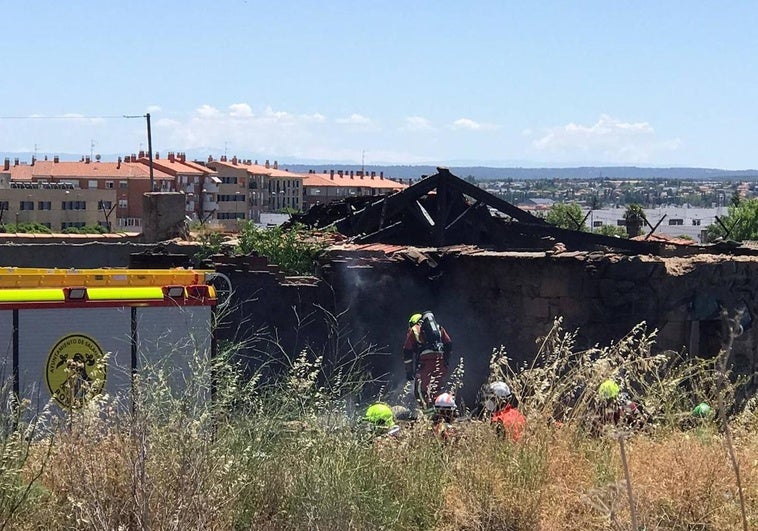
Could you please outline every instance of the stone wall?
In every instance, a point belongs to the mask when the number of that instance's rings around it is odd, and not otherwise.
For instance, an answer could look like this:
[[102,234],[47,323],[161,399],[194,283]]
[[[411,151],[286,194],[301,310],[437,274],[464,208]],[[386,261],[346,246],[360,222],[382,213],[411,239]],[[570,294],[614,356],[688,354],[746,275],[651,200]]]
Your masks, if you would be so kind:
[[550,329],[556,317],[563,317],[565,330],[578,330],[578,348],[585,348],[619,339],[643,320],[650,330],[659,329],[656,347],[709,356],[715,355],[722,344],[720,310],[742,311],[742,334],[735,340],[733,361],[743,374],[754,375],[757,367],[753,322],[758,298],[758,260],[753,258],[706,255],[689,258],[632,257],[599,253],[564,253],[553,256],[537,253],[456,252],[441,255],[432,251],[423,259],[424,251],[371,254],[332,250],[325,261],[324,280],[306,289],[273,281],[251,283],[243,273],[234,278],[235,286],[250,301],[245,316],[252,330],[263,325],[277,330],[288,346],[303,346],[305,335],[313,346],[322,344],[324,329],[314,325],[310,334],[301,334],[299,344],[291,334],[297,318],[313,312],[313,301],[336,312],[349,310],[349,332],[354,339],[372,343],[388,355],[376,357],[374,371],[392,381],[403,377],[400,349],[410,314],[431,309],[453,337],[455,353],[465,358],[467,396],[485,379],[492,350],[502,345],[514,360],[531,360],[537,351],[536,341]]
[[149,243],[170,240],[182,235],[185,223],[185,194],[180,192],[153,192],[143,194],[143,217],[142,222],[143,230],[142,237],[144,242]]

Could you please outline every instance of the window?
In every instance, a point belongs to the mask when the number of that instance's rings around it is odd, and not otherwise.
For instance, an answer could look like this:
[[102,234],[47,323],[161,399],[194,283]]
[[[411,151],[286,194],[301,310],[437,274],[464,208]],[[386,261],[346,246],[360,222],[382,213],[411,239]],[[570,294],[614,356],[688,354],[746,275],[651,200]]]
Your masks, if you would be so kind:
[[118,218],[118,225],[122,227],[138,227],[142,224],[140,218]]
[[109,201],[102,200],[98,201],[98,210],[107,210],[111,209],[112,205],[112,201]]
[[221,182],[224,184],[237,184],[237,177],[221,177]]
[[245,201],[245,194],[240,193],[238,194],[219,194],[216,199],[220,202],[228,202]]
[[51,210],[51,201],[38,201],[38,210]]
[[3,210],[9,210],[9,202],[7,201],[0,201],[0,211]]
[[86,201],[62,201],[62,210],[86,210]]
[[603,222],[601,221],[593,221],[593,227],[601,227],[603,226]]
[[20,210],[34,210],[34,202],[32,201],[20,201],[19,211]]
[[119,199],[118,202],[118,207],[121,208],[127,208],[128,204],[128,201],[125,199]]
[[105,184],[105,188],[108,189],[113,189],[114,187],[114,181],[106,181]]
[[245,219],[245,214],[240,212],[219,212],[217,218],[220,220]]
[[128,187],[128,181],[121,180],[123,181],[119,181],[119,189],[127,189]]
[[695,226],[700,226],[701,224],[701,220],[699,219],[692,219],[692,225]]
[[624,219],[620,219],[618,220],[617,221],[617,226],[624,227],[626,226],[626,223]]
[[87,224],[84,222],[77,221],[73,222],[62,222],[61,225],[61,229],[64,230],[70,228],[81,228],[85,226]]
[[[88,188],[91,189],[97,189],[97,180],[88,180]],[[112,186],[112,181],[111,183],[111,188]]]
[[683,219],[679,218],[670,218],[668,222],[668,225],[672,226],[683,225]]

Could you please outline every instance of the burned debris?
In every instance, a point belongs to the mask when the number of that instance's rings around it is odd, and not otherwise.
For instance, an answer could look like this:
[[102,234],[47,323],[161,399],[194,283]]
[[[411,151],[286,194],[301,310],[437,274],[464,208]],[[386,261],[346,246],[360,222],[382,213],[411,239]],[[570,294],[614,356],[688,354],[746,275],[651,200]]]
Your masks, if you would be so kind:
[[507,202],[454,175],[447,168],[438,168],[437,173],[421,180],[406,189],[386,197],[357,198],[314,209],[305,214],[293,217],[294,221],[313,228],[333,227],[356,244],[378,243],[427,247],[443,247],[457,245],[474,245],[481,248],[502,251],[550,251],[556,249],[575,251],[607,251],[628,254],[647,254],[660,255],[664,247],[672,247],[671,243],[654,240],[633,240],[559,228],[534,215]]

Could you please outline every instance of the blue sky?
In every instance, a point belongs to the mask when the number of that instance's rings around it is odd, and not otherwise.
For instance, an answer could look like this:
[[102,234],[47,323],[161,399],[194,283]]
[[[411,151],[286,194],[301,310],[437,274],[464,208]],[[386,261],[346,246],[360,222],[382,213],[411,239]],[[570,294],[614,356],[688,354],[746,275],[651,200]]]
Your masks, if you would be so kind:
[[0,152],[75,153],[126,153],[146,149],[145,121],[110,117],[151,113],[154,151],[201,151],[289,162],[312,160],[368,164],[467,163],[491,165],[556,166],[593,165],[689,166],[745,169],[758,167],[758,71],[755,54],[758,49],[758,3],[670,1],[483,2],[435,1],[397,2],[228,0],[168,2],[9,1],[2,3],[3,80],[0,85]]

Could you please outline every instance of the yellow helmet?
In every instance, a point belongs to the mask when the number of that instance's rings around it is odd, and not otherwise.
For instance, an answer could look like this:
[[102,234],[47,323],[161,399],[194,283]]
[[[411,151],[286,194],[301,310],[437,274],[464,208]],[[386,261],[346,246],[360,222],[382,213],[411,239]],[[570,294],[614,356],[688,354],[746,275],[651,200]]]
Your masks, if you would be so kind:
[[620,390],[619,386],[616,382],[611,379],[608,379],[601,383],[598,389],[598,396],[603,399],[609,400],[614,399],[619,395]]
[[382,403],[375,403],[368,408],[364,417],[364,420],[379,427],[391,428],[394,424],[394,415],[389,405]]
[[422,318],[422,314],[418,313],[416,313],[411,316],[409,320],[409,327],[411,327],[418,323]]

